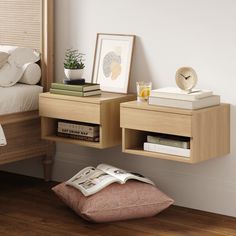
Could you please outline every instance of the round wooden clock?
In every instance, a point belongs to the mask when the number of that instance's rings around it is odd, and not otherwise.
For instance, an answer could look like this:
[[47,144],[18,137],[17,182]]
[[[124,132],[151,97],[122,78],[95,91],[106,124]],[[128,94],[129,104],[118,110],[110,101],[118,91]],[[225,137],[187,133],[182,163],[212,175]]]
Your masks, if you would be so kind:
[[197,75],[194,69],[190,67],[182,67],[178,69],[175,76],[177,86],[181,89],[187,91],[191,91],[191,89],[193,89],[197,83]]

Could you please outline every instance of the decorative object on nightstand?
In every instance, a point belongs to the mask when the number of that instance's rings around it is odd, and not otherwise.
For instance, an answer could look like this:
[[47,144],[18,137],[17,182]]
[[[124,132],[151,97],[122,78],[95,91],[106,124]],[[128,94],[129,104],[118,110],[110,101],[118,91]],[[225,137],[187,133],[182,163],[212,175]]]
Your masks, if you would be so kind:
[[152,87],[152,83],[151,82],[147,82],[139,81],[141,82],[136,82],[137,90],[137,101],[141,102],[142,101],[147,101],[150,95],[151,87]]
[[77,79],[81,79],[83,75],[83,69],[85,68],[84,59],[84,54],[80,53],[79,53],[77,49],[67,49],[65,53],[64,67],[64,71],[66,76],[69,80]]
[[187,91],[190,93],[191,93],[191,91],[196,85],[198,80],[197,75],[194,69],[190,67],[182,67],[178,69],[175,76],[177,86],[182,90]]
[[149,104],[152,105],[185,109],[190,109],[194,110],[212,106],[219,105],[220,103],[220,95],[214,95],[212,91],[199,89],[194,89],[197,83],[197,75],[195,71],[190,67],[182,67],[177,70],[175,77],[178,88],[174,87],[166,87],[158,89],[152,90],[150,94],[149,100]]
[[108,34],[99,33],[97,36],[95,54],[95,59],[93,69],[93,74],[92,78],[94,83],[100,83],[102,92],[103,91],[121,93],[127,93],[128,89],[129,81],[132,59],[133,49],[135,37],[134,35]]

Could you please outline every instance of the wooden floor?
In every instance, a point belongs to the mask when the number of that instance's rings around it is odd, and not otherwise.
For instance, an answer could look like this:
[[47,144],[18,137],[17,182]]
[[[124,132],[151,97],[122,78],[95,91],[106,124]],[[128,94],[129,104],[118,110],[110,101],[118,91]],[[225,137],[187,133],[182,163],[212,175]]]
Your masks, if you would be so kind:
[[32,178],[0,172],[0,236],[40,235],[45,236],[51,235],[62,236],[78,235],[105,236],[150,236],[154,235],[163,236],[215,236],[219,235],[236,236],[236,218],[222,216],[184,208],[176,207],[171,207],[157,216],[152,218],[127,221],[103,224],[94,224],[86,222],[75,215],[73,212],[60,202],[50,189],[56,183],[45,183],[44,181]]

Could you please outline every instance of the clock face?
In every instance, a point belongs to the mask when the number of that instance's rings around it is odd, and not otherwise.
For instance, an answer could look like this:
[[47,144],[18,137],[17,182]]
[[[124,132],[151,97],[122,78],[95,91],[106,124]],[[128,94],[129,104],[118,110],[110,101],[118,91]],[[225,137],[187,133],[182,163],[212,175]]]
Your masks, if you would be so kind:
[[177,86],[181,89],[187,91],[189,91],[194,88],[197,83],[197,75],[195,71],[190,67],[183,67],[179,69],[178,69],[175,76]]

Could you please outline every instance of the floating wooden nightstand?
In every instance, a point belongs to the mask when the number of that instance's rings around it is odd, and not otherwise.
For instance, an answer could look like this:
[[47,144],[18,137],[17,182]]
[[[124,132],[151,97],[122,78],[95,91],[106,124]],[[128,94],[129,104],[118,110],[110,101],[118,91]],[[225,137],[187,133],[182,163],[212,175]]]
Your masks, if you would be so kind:
[[[80,97],[66,96],[47,93],[40,94],[39,103],[39,113],[41,117],[42,129],[42,138],[48,140],[82,145],[85,146],[97,148],[107,148],[121,144],[121,140],[120,115],[120,103],[130,101],[135,99],[135,95],[128,94],[102,93],[102,96]],[[63,119],[61,120],[84,122],[99,125],[100,141],[98,142],[92,142],[68,138],[60,137],[56,135],[57,131],[57,121]]]
[[[230,107],[228,103],[197,110],[178,109],[174,108],[153,106],[146,103],[140,103],[136,101],[121,103],[121,124],[123,136],[123,141],[122,146],[123,152],[133,154],[152,157],[189,163],[195,163],[228,154],[230,150]],[[146,151],[143,150],[143,144],[146,140],[147,134],[153,134],[156,133],[161,133],[187,137],[190,139],[190,157],[186,157],[159,153]]]

